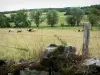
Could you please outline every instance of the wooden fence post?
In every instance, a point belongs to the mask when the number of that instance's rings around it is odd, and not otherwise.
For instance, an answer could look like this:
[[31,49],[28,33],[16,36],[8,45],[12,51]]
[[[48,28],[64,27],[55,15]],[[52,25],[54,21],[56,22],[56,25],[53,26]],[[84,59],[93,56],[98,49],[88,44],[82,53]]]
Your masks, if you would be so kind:
[[84,25],[84,31],[83,42],[83,46],[82,53],[83,59],[87,58],[88,56],[88,51],[89,49],[88,48],[90,36],[90,23],[85,22]]

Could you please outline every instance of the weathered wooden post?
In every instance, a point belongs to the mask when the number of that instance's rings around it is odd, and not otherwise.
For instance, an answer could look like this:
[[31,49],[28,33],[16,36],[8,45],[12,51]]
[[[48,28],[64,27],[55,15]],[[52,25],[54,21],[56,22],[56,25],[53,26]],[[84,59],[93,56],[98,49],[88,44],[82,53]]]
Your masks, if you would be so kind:
[[83,59],[87,58],[88,56],[88,51],[89,49],[88,48],[90,36],[90,30],[91,26],[90,23],[86,22],[84,24],[84,31],[83,42],[83,46],[82,53]]

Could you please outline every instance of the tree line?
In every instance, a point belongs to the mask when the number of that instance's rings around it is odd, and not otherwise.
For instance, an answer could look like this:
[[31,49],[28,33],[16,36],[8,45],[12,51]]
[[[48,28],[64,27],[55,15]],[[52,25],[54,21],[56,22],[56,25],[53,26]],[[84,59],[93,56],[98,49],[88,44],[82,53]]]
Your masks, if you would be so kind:
[[[57,11],[53,10],[49,10],[47,14],[46,13],[46,17],[43,17],[42,14],[43,14],[42,11],[38,10],[37,10],[30,12],[29,16],[28,17],[27,12],[24,11],[26,10],[21,10],[17,11],[17,13],[14,13],[10,15],[10,17],[5,16],[4,14],[0,14],[0,27],[2,28],[11,27],[10,24],[10,23],[14,23],[14,26],[12,26],[17,28],[18,26],[18,28],[31,27],[31,23],[34,22],[35,23],[38,28],[40,24],[46,19],[47,19],[47,24],[51,25],[52,28],[58,21],[58,16]],[[31,19],[28,19],[29,18]]]
[[[43,16],[43,11],[39,10],[35,10],[30,12],[29,17],[27,14],[26,10],[20,10],[16,12],[18,13],[14,13],[10,15],[10,17],[5,16],[4,14],[0,14],[0,27],[3,28],[7,27],[11,27],[10,23],[14,23],[14,27],[22,27],[20,28],[27,27],[31,27],[31,23],[34,22],[36,25],[36,27],[39,27],[40,24],[46,20],[48,25],[51,25],[49,26],[53,27],[57,24],[59,19],[58,16],[59,18],[58,11],[56,10],[50,9],[50,11],[49,9],[47,13],[46,11],[46,16]],[[70,14],[71,15],[66,14],[67,12],[63,15],[67,17],[66,18],[65,20],[68,25],[73,26],[79,26],[82,19],[85,14],[86,16],[85,12],[80,8],[75,7],[71,8],[68,10]],[[96,8],[92,8],[88,10],[89,14],[88,12],[87,17],[92,26],[94,26],[99,25],[100,27],[100,10]],[[62,24],[61,24],[62,26],[64,25]]]

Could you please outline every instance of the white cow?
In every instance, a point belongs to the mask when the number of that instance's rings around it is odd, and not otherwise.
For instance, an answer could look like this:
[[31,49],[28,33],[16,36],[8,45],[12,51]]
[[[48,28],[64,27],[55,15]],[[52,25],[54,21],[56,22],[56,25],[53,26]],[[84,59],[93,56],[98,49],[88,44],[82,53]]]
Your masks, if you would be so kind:
[[14,32],[14,29],[10,29],[9,32]]

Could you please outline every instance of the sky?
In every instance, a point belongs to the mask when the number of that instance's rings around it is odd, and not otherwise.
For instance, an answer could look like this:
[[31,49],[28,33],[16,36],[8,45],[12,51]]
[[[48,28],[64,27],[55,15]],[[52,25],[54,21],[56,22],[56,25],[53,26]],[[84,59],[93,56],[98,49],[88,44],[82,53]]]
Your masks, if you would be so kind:
[[42,8],[55,8],[70,7],[75,7],[88,6],[96,4],[100,4],[100,0],[0,0],[0,12],[7,11],[17,10],[22,9],[27,9]]

